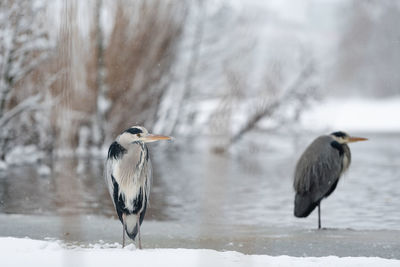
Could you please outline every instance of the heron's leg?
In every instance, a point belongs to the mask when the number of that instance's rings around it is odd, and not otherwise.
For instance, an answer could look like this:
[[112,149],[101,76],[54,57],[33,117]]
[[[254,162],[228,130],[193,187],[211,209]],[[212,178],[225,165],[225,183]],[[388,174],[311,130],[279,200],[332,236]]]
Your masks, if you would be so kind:
[[140,211],[137,215],[137,220],[138,236],[138,243],[139,249],[142,249],[141,239],[140,230]]
[[125,230],[126,226],[125,222],[126,216],[125,214],[122,214],[123,225],[122,238],[122,246],[124,249],[125,245]]
[[321,210],[320,205],[321,205],[319,201],[318,208],[318,229],[321,229]]

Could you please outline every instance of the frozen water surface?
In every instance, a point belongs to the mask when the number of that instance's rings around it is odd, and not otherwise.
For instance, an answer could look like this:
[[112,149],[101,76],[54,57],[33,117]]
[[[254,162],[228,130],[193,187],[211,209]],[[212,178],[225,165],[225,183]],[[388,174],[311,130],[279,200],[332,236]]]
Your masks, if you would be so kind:
[[[166,247],[211,248],[221,250],[234,250],[255,254],[306,256],[336,255],[341,256],[376,256],[400,259],[400,134],[351,133],[370,138],[368,142],[351,144],[353,158],[351,167],[340,182],[335,192],[322,203],[322,225],[328,229],[319,231],[315,230],[317,223],[316,211],[303,220],[293,217],[293,204],[292,173],[297,159],[306,146],[316,137],[315,133],[296,138],[256,133],[257,137],[250,135],[229,154],[215,154],[204,150],[209,140],[196,140],[196,146],[192,140],[177,140],[178,144],[171,143],[164,147],[156,146],[151,147],[154,170],[154,178],[150,205],[143,227],[143,239],[146,247]],[[106,190],[102,174],[103,161],[88,162],[65,159],[56,161],[50,177],[37,174],[35,166],[19,167],[0,175],[0,236],[13,236],[39,238],[49,237],[84,244],[95,243],[101,240],[109,242],[120,242],[121,226],[116,219],[111,201]],[[251,140],[262,140],[265,135],[265,143]]]

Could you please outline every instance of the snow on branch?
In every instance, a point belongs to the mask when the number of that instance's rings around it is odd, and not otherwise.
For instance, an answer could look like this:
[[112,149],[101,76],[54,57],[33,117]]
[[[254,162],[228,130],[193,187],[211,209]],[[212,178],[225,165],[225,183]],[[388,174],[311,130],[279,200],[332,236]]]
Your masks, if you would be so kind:
[[45,5],[41,2],[25,0],[5,0],[0,2],[0,119],[4,114],[12,91],[17,82],[28,76],[32,71],[36,69],[49,57],[52,45],[45,30],[44,22],[42,16],[45,10]]
[[37,94],[28,98],[21,102],[10,110],[5,113],[0,119],[0,128],[4,127],[10,120],[17,116],[26,111],[43,108],[39,105],[39,103],[42,97],[41,94]]

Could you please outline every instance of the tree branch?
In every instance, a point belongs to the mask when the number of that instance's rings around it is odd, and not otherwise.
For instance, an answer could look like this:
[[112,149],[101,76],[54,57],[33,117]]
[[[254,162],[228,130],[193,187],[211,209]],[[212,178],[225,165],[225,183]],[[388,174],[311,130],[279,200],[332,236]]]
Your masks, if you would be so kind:
[[10,110],[5,113],[0,119],[0,128],[4,127],[7,123],[15,117],[27,110],[31,110],[38,109],[42,108],[39,104],[40,99],[42,98],[41,94],[37,94],[24,100]]
[[[294,80],[288,87],[284,92],[284,94],[276,100],[268,104],[263,105],[260,109],[256,111],[236,133],[231,137],[228,147],[235,143],[239,140],[248,132],[254,129],[259,121],[266,117],[272,116],[275,111],[284,103],[294,99],[299,99],[303,103],[305,102],[304,97],[308,94],[308,90],[301,91],[301,89],[314,73],[314,65],[312,61],[309,61],[302,69],[298,75]],[[227,150],[219,148],[217,151],[222,151]]]

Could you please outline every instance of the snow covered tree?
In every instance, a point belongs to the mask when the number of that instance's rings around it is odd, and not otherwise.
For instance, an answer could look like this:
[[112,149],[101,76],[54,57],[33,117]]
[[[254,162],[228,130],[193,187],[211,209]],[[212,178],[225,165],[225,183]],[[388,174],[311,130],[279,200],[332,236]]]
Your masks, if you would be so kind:
[[48,36],[43,25],[44,22],[41,16],[43,16],[44,6],[37,1],[25,0],[5,0],[0,2],[0,118],[3,117],[7,107],[7,102],[10,98],[10,94],[12,90],[19,81],[27,76],[45,60],[49,55],[48,50],[50,45],[49,44]]
[[51,45],[44,23],[45,23],[44,13],[45,9],[44,3],[40,1],[22,0],[4,0],[0,2],[0,150],[0,159],[4,160],[7,144],[14,138],[10,127],[6,127],[14,118],[27,111],[37,108],[39,101],[42,97],[37,92],[33,95],[26,95],[20,99],[16,96],[24,80],[28,79],[32,73],[40,67],[45,60],[49,58]]
[[[241,8],[229,1],[194,1],[190,7],[188,16],[186,20],[178,62],[174,67],[173,79],[162,100],[159,119],[156,125],[157,131],[175,135],[188,135],[201,132],[208,135],[231,137],[227,144],[218,144],[224,150],[233,144],[249,131],[255,128],[262,119],[273,119],[280,125],[289,120],[298,117],[308,100],[316,93],[317,83],[316,61],[311,47],[304,38],[295,34],[287,34],[291,29],[280,31],[271,26],[282,22],[273,22],[266,11],[255,8]],[[280,119],[280,114],[289,114],[291,115]],[[266,30],[258,30],[261,24]]]

